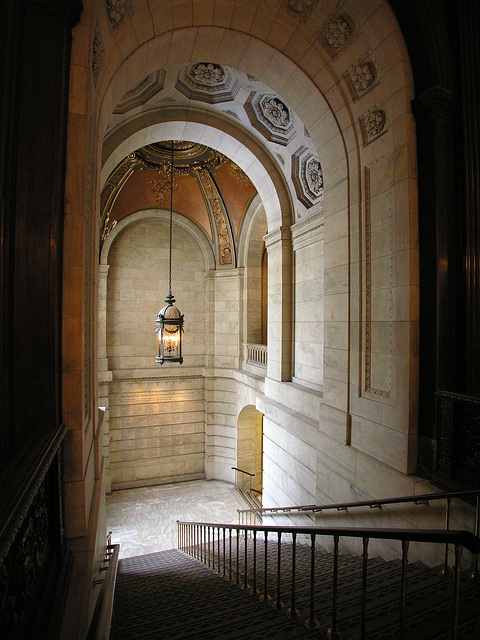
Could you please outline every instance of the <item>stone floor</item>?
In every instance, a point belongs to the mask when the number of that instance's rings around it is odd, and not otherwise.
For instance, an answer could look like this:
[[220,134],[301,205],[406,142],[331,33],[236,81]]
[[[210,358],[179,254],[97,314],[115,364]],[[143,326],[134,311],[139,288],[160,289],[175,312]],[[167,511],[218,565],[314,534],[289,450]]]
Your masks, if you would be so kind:
[[182,520],[225,523],[238,523],[237,509],[242,509],[246,507],[241,497],[231,484],[215,480],[197,480],[193,481],[115,491],[107,497],[107,531],[112,531],[112,544],[120,544],[120,558],[136,556],[174,548],[177,546],[177,520]]

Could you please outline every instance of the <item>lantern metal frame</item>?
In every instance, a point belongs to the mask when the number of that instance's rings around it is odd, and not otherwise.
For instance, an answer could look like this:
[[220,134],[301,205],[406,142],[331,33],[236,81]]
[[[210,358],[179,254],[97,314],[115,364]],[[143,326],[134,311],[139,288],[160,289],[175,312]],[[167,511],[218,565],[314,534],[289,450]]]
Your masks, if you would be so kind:
[[169,232],[169,294],[165,299],[166,305],[158,313],[156,317],[156,326],[155,333],[158,335],[159,353],[154,360],[161,365],[165,362],[173,362],[183,363],[182,348],[183,340],[182,340],[184,316],[174,305],[175,299],[172,293],[171,281],[172,259],[172,222],[173,200],[173,150],[174,142],[172,139],[171,148],[170,179],[170,209]]

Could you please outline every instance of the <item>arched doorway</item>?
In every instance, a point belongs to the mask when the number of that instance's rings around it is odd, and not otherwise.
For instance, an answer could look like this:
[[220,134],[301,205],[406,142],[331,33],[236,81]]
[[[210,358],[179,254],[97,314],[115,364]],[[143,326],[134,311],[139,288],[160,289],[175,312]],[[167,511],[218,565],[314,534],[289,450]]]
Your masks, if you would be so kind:
[[237,484],[240,489],[247,491],[252,490],[257,497],[261,498],[262,487],[263,451],[263,414],[256,409],[252,404],[243,408],[238,416],[237,427],[237,469],[242,471],[237,471]]

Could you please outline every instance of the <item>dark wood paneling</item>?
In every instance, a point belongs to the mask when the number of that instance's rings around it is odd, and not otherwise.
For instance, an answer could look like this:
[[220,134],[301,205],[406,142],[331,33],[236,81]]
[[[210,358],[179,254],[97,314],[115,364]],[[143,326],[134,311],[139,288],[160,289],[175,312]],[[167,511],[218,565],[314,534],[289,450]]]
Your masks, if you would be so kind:
[[1,398],[0,461],[6,460],[37,432],[55,428],[61,422],[60,363],[61,271],[62,255],[64,179],[68,87],[68,72],[72,23],[78,19],[80,8],[78,1],[56,0],[31,2],[8,0],[2,4],[0,34],[2,45],[0,68],[0,127],[1,162],[0,166],[1,218],[0,274],[2,295],[0,313]]

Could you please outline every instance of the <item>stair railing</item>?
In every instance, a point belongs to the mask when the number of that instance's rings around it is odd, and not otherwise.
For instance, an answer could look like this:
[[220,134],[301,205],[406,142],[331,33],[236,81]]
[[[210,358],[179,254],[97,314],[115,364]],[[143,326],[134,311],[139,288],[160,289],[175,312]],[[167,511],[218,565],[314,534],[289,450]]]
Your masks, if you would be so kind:
[[[256,493],[261,495],[261,492],[251,486],[252,479],[256,474],[247,471],[236,467],[231,467],[235,472],[235,487],[239,492],[250,507],[246,510],[242,510],[249,514],[245,516],[245,524],[260,524],[262,521],[261,515],[258,515],[258,510],[261,509],[261,504],[258,499],[254,494]],[[239,482],[239,478],[241,478],[241,482]]]
[[[480,538],[480,489],[467,491],[443,493],[435,493],[405,496],[385,499],[317,505],[299,505],[283,507],[264,507],[260,509],[253,507],[249,509],[238,510],[239,524],[248,524],[251,520],[251,513],[254,512],[256,516],[263,519],[263,516],[285,514],[306,514],[310,513],[319,516],[326,512],[345,512],[364,507],[381,510],[384,506],[396,504],[412,504],[416,506],[429,506],[432,501],[445,500],[445,530],[450,530],[451,503],[453,499],[473,500],[475,504],[475,515],[472,529],[475,536]],[[478,570],[478,555],[474,555],[471,578],[476,577]],[[449,547],[447,542],[445,547],[444,572],[446,572],[448,565],[448,557]]]
[[[296,575],[295,564],[297,535],[302,534],[310,538],[310,588],[308,612],[303,623],[309,629],[318,629],[321,625],[315,615],[315,571],[317,538],[326,537],[333,538],[333,576],[331,588],[331,626],[327,631],[327,638],[341,640],[342,636],[337,627],[338,589],[338,554],[340,538],[359,538],[362,542],[362,573],[360,626],[360,638],[365,640],[367,631],[368,546],[370,539],[396,540],[401,542],[402,551],[401,572],[401,583],[398,596],[398,609],[399,640],[404,640],[406,629],[406,599],[408,552],[409,542],[454,545],[453,583],[451,613],[451,639],[458,640],[461,560],[464,548],[475,554],[480,553],[480,538],[467,531],[453,531],[409,529],[349,528],[215,524],[211,523],[178,521],[178,548],[209,567],[218,574],[255,596],[259,595],[259,601],[269,603],[274,608],[284,608],[282,600],[286,595],[286,588],[282,581],[282,535],[291,535],[291,568],[289,596],[290,606],[285,610],[288,618],[301,618],[296,605]],[[277,566],[273,573],[269,567],[267,549],[269,534],[277,537]],[[258,562],[257,553],[258,541],[263,535],[264,549],[263,585],[259,584],[257,572]],[[253,545],[252,567],[249,574],[248,562],[248,547]],[[240,549],[243,545],[243,568],[240,559]]]
[[[246,492],[251,490],[251,478],[256,476],[255,474],[239,468],[237,467],[231,467],[235,472],[235,488],[240,491]],[[239,473],[241,480],[241,487],[239,481]],[[245,488],[245,486],[247,480],[248,486],[249,487]]]

